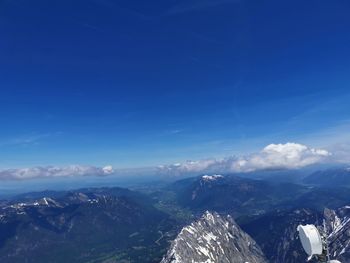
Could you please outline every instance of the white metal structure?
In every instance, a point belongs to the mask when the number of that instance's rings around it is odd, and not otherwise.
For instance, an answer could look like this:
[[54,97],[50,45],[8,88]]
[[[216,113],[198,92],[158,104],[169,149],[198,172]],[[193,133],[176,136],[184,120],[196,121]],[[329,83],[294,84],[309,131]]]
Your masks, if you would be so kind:
[[305,251],[309,255],[308,260],[309,261],[315,256],[320,262],[335,263],[342,263],[337,260],[330,260],[329,255],[328,249],[327,238],[325,230],[322,236],[314,224],[312,225],[308,224],[306,225],[300,225],[296,228],[299,233],[299,237],[302,245]]
[[299,233],[300,240],[305,251],[309,256],[310,258],[314,255],[318,255],[322,254],[323,248],[323,244],[321,236],[319,232],[315,226],[311,225],[307,224],[309,225],[299,225],[297,229]]

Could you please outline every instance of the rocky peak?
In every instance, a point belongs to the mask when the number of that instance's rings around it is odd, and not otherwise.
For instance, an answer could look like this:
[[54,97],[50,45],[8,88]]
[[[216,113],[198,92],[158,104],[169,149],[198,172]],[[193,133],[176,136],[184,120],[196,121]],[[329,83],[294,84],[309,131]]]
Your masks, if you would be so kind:
[[173,242],[167,254],[160,263],[182,263],[199,262],[214,263],[218,262],[223,263],[262,263],[266,262],[265,258],[261,250],[254,240],[240,228],[230,216],[221,216],[217,213],[213,213],[206,211],[200,219],[185,227],[181,231]]

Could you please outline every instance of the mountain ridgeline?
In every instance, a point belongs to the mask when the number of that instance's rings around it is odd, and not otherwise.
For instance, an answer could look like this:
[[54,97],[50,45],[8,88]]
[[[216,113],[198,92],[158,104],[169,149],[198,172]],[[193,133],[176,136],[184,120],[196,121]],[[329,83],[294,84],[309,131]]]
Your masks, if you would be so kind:
[[315,224],[320,227],[325,218],[330,238],[330,249],[333,257],[339,259],[344,263],[350,262],[350,208],[350,189],[346,187],[315,185],[309,185],[259,179],[246,178],[234,175],[217,175],[213,174],[184,179],[163,187],[153,188],[144,187],[140,190],[131,190],[120,188],[92,188],[69,191],[50,191],[23,194],[0,202],[0,262],[8,263],[17,262],[65,262],[142,263],[231,262],[241,262],[300,263],[307,259],[298,239],[296,228],[298,224]]
[[315,172],[303,179],[303,182],[307,184],[320,186],[335,187],[342,187],[346,186],[349,187],[350,185],[350,168],[340,168],[336,169],[329,169],[318,171]]
[[114,262],[121,262],[125,260],[133,262],[156,262],[160,260],[164,252],[159,249],[160,245],[164,247],[166,242],[161,233],[169,231],[173,224],[168,215],[154,208],[147,196],[124,189],[115,188],[111,189],[89,189],[70,192],[58,198],[45,197],[33,200],[29,199],[18,202],[11,202],[3,204],[0,216],[0,262]]

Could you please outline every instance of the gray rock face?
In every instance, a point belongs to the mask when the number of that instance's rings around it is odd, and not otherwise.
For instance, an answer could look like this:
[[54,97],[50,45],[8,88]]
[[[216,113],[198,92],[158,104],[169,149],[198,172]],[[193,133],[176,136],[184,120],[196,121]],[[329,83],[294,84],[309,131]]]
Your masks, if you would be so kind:
[[176,238],[173,242],[167,254],[160,263],[262,263],[267,262],[261,250],[254,240],[240,228],[230,216],[223,217],[215,213],[206,212],[199,220],[183,228]]
[[329,235],[329,249],[331,257],[339,260],[343,263],[350,263],[350,206],[346,206],[335,211],[327,209],[325,210],[324,215],[326,221],[327,231]]

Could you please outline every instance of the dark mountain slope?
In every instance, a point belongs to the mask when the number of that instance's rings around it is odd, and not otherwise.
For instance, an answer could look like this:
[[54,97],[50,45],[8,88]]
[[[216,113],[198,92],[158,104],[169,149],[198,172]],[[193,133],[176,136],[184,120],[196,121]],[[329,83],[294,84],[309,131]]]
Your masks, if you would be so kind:
[[92,189],[83,191],[71,192],[58,199],[46,197],[40,199],[17,203],[12,202],[3,206],[0,215],[0,262],[117,262],[159,262],[167,244],[167,239],[171,237],[169,233],[175,224],[167,215],[154,208],[146,195],[141,201],[141,194],[122,189]]
[[202,213],[207,210],[211,210],[219,212],[230,213],[236,217],[245,214],[253,215],[262,214],[276,207],[290,205],[288,201],[299,197],[308,192],[308,188],[290,183],[281,183],[277,184],[260,180],[254,180],[230,175],[224,176],[219,175],[213,176],[204,176],[182,180],[171,185],[169,189],[176,193],[177,202],[182,206],[191,210],[197,213]]
[[336,169],[331,169],[323,170],[315,172],[303,179],[303,183],[308,184],[321,186],[330,187],[340,187],[338,186],[345,187],[350,187],[350,168],[340,168]]

